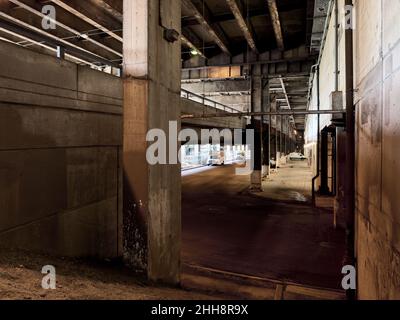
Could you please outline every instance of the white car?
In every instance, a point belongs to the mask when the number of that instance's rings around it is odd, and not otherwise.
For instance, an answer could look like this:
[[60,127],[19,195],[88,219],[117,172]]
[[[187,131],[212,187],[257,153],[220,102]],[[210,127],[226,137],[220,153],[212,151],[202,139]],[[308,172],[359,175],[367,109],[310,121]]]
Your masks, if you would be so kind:
[[218,166],[224,165],[224,156],[222,155],[211,155],[208,161],[208,165],[211,166],[216,165],[220,165]]
[[303,154],[299,153],[295,153],[297,152],[293,153],[292,153],[288,155],[288,159],[291,161],[303,161],[307,159]]
[[246,161],[246,157],[244,155],[240,154],[238,156],[237,154],[236,161],[236,162],[241,163],[245,163]]

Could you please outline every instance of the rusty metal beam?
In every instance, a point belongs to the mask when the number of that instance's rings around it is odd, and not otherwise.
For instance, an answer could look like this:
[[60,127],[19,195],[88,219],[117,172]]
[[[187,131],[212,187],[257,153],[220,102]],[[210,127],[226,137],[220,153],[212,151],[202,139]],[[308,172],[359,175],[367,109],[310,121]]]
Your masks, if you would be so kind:
[[268,5],[272,23],[278,48],[281,50],[284,50],[284,44],[282,30],[280,21],[279,12],[277,7],[276,0],[267,0]]
[[245,20],[243,16],[243,9],[241,3],[240,3],[236,0],[226,0],[227,3],[231,10],[234,15],[239,27],[243,33],[246,40],[248,44],[253,51],[258,54],[258,49],[257,49],[255,41],[254,36],[248,24]]
[[227,42],[225,38],[221,32],[217,32],[212,26],[211,15],[205,7],[202,9],[203,13],[200,12],[199,8],[193,4],[192,0],[182,0],[182,4],[191,11],[196,19],[205,29],[213,39],[213,40],[220,48],[225,54],[232,55],[228,47]]

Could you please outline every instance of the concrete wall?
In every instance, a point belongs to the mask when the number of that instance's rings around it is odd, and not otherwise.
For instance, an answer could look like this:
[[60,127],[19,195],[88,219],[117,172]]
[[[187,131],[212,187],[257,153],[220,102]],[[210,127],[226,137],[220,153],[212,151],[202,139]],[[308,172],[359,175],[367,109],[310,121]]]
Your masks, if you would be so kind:
[[[234,128],[246,129],[246,122],[247,122],[245,118],[231,117],[215,117],[217,118],[199,119],[182,119],[182,126],[187,127],[192,127],[215,128],[223,128],[221,129],[229,128],[236,129]],[[214,114],[217,112],[223,113],[223,111],[210,106],[206,106],[200,103],[182,97],[181,102],[181,112],[183,115],[194,114],[196,115],[204,113],[207,114]]]
[[69,256],[115,257],[119,255],[120,237],[119,227],[121,207],[119,199],[120,172],[119,168],[122,137],[122,84],[120,79],[94,70],[25,49],[2,41],[0,48],[0,245],[13,246],[46,253]]
[[[329,21],[329,25],[320,65],[320,110],[331,110],[330,95],[335,89],[335,18],[335,14],[333,12]],[[344,9],[344,0],[339,0],[339,36],[339,69],[338,90],[344,93],[345,89],[345,43],[343,23]],[[311,154],[314,159],[315,158],[317,137],[318,116],[314,115],[309,115],[306,119],[305,135],[306,147],[305,154]],[[317,96],[317,78],[316,75],[314,77],[311,98],[309,106],[310,110],[317,110],[318,103]],[[320,115],[320,129],[330,125],[332,117],[331,115]],[[316,172],[316,162],[312,161],[312,166],[315,174]],[[345,106],[345,95],[343,95],[343,102]]]
[[357,22],[355,38],[355,47],[356,123],[357,145],[356,166],[357,170],[356,191],[358,280],[359,295],[360,299],[400,299],[400,211],[400,185],[399,181],[400,163],[400,108],[400,32],[398,19],[400,15],[400,2],[395,0],[355,0]]
[[238,78],[216,79],[206,81],[188,80],[182,82],[182,88],[188,91],[199,95],[203,95],[209,99],[240,111],[250,111],[251,101],[251,84],[249,80],[242,77]]
[[[400,138],[400,101],[400,32],[398,20],[400,13],[400,2],[395,0],[354,0],[356,21],[354,32],[355,66],[356,140],[356,242],[358,277],[358,295],[360,299],[400,299],[400,211],[400,184],[398,179],[400,170]],[[334,89],[334,77],[332,66],[334,62],[334,56],[332,52],[332,21],[321,65],[321,105],[324,109],[329,100],[329,93]],[[314,144],[316,120],[309,116],[307,123],[306,138],[311,148]],[[341,62],[339,89],[343,91],[345,70]],[[321,129],[329,122],[329,118],[321,117]],[[314,85],[312,106],[315,110],[316,89]],[[340,49],[340,62],[344,55],[344,48],[342,43]],[[343,1],[339,0],[339,8],[343,11]],[[343,29],[340,33],[341,42],[344,42]]]

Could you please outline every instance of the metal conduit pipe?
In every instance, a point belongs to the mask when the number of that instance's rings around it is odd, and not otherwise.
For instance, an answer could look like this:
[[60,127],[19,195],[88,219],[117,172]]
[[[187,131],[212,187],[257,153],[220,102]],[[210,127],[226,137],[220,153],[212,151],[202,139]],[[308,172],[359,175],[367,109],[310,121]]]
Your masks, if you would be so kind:
[[[346,160],[345,169],[346,175],[345,192],[346,196],[345,198],[347,221],[346,225],[347,241],[347,251],[345,264],[356,266],[357,262],[356,258],[355,243],[355,119],[354,96],[354,86],[353,79],[354,75],[353,46],[353,28],[346,28],[345,33],[346,84],[346,133],[347,137],[346,148]],[[357,292],[354,290],[348,290],[347,293],[349,299],[356,299]],[[345,0],[345,5],[349,7],[353,6],[353,0]]]
[[[338,0],[331,0],[328,7],[328,12],[324,27],[322,42],[317,64],[312,66],[312,74],[310,77],[308,97],[308,106],[310,103],[311,97],[311,93],[314,82],[315,74],[317,75],[317,108],[320,112],[320,71],[319,69],[326,41],[329,25],[333,10],[333,4]],[[314,207],[316,205],[315,200],[316,200],[315,191],[315,182],[320,176],[320,151],[319,153],[320,145],[320,116],[318,113],[317,136],[317,154],[316,158],[317,164],[317,172],[316,176],[312,180],[312,203]]]
[[[316,206],[315,186],[315,182],[320,176],[320,114],[318,114],[317,133],[317,152],[316,156],[317,166],[317,172],[316,176],[313,177],[312,182],[312,202],[313,206]],[[320,111],[320,73],[319,64],[316,69],[317,81],[317,110]]]

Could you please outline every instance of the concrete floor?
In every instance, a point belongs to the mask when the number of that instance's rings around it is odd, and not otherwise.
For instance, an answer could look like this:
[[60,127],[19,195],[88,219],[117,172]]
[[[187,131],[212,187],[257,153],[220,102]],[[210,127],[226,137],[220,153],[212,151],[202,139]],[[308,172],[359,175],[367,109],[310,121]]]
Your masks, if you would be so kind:
[[270,177],[262,182],[264,191],[261,195],[266,198],[276,200],[281,200],[287,202],[291,201],[298,202],[310,202],[312,197],[311,186],[311,182],[313,177],[313,173],[307,163],[303,161],[291,162],[285,164],[281,164],[277,171],[273,171]]
[[183,242],[182,257],[184,266],[188,266],[274,280],[316,287],[339,289],[341,281],[341,264],[345,248],[345,236],[344,231],[332,229],[332,212],[312,208],[306,201],[310,195],[309,191],[311,172],[301,162],[287,165],[272,175],[271,180],[264,183],[265,192],[253,196],[247,192],[249,176],[236,176],[234,172],[235,165],[198,169],[184,173],[182,178],[183,216]]

